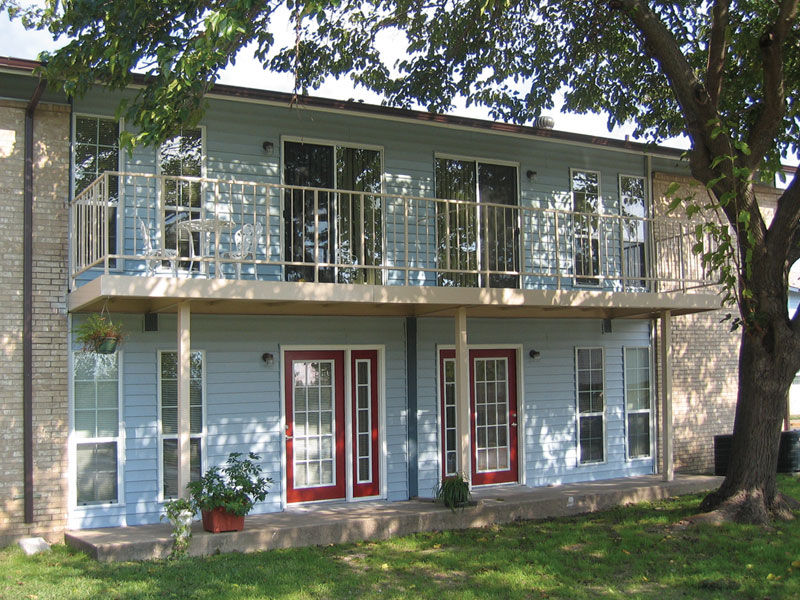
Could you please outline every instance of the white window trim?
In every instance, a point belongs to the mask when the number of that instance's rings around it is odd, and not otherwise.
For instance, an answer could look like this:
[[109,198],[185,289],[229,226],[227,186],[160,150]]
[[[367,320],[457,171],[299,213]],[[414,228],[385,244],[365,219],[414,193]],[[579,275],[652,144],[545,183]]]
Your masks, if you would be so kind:
[[[570,211],[575,214],[575,201],[573,185],[574,177],[575,172],[596,174],[597,178],[598,200],[598,213],[580,213],[583,214],[592,214],[605,215],[605,210],[602,189],[602,178],[600,170],[596,170],[581,168],[569,168],[569,185]],[[603,260],[602,245],[599,238],[599,233],[597,233],[598,245],[597,262],[598,260],[598,272],[596,276],[577,275],[573,273],[573,285],[577,288],[587,288],[594,289],[602,287],[603,283],[602,274]],[[568,233],[572,239],[573,243],[571,262],[573,263],[573,271],[575,266],[575,239],[574,224],[569,228],[574,230]],[[577,281],[580,279],[592,279],[597,278],[597,283],[586,283]]]
[[[577,452],[576,459],[576,465],[581,468],[586,467],[593,467],[608,463],[607,431],[608,430],[607,409],[608,404],[606,394],[607,387],[606,378],[606,356],[605,347],[599,346],[576,346],[574,354],[574,375],[575,397],[575,423],[576,445]],[[584,350],[588,351],[595,350],[600,350],[602,363],[603,403],[603,412],[581,413],[579,409],[578,356],[579,352]],[[599,461],[581,462],[580,421],[581,417],[590,417],[592,416],[601,416],[603,427],[603,460]]]
[[[449,160],[473,163],[475,172],[475,198],[477,223],[481,223],[481,211],[480,184],[478,165],[481,164],[511,167],[515,169],[516,195],[516,203],[508,207],[516,209],[516,226],[519,230],[521,226],[520,218],[522,213],[520,209],[522,200],[519,162],[485,158],[473,156],[442,153],[435,152],[433,159],[433,195],[436,196],[437,183],[436,178],[436,160]],[[482,263],[485,259],[484,250],[481,244],[483,233],[479,231],[476,249],[476,263],[478,267],[478,277],[479,287],[484,287],[481,283],[481,278],[485,276]],[[518,254],[519,268],[522,268],[524,261],[524,252],[521,246],[523,236],[519,236],[516,250]],[[519,280],[517,290],[522,284],[522,276],[518,275]],[[436,203],[437,211],[439,205]]]
[[[626,456],[626,460],[630,462],[643,462],[652,461],[655,454],[654,451],[655,434],[654,427],[654,399],[653,380],[652,353],[649,346],[625,346],[623,349],[623,401],[624,423]],[[649,387],[648,391],[650,408],[646,410],[642,410],[628,411],[628,389],[627,382],[628,376],[628,350],[647,350],[647,362],[649,377]],[[628,423],[628,414],[644,414],[649,414],[650,451],[648,456],[643,456],[631,457],[630,452]]]
[[[340,147],[378,151],[380,158],[380,195],[386,195],[385,151],[384,146],[328,139],[298,136],[282,135],[280,139],[280,156],[278,157],[280,173],[280,185],[286,185],[285,176],[285,164],[284,160],[286,143],[308,144],[333,147],[334,164],[336,159],[336,149]],[[280,225],[279,232],[281,261],[284,260],[285,221],[284,220],[284,196],[282,192],[279,196],[279,218]],[[381,243],[381,252],[385,262],[387,253],[386,216],[382,201],[382,221],[383,231]],[[336,190],[338,184],[335,163],[332,170],[333,176],[333,189]],[[385,278],[384,271],[380,270],[382,282]]]
[[[75,199],[77,191],[75,187],[76,149],[76,124],[78,118],[104,119],[117,122],[117,135],[118,157],[117,172],[124,172],[124,153],[120,145],[120,136],[125,127],[124,118],[118,119],[114,116],[94,113],[73,113],[71,121],[70,146],[70,168],[69,179],[71,202]],[[124,188],[122,177],[120,177],[118,192],[119,194],[118,203],[116,207],[117,211],[116,235],[117,245],[116,254],[125,255],[124,223],[125,219],[124,200]],[[110,271],[122,271],[122,259],[117,259],[117,263]],[[69,239],[69,260],[72,260],[72,245],[75,241],[70,234]],[[70,219],[73,211],[69,211]],[[73,224],[69,223],[71,229]]]
[[[123,350],[117,350],[118,386],[118,437],[88,438],[78,438],[75,432],[75,423],[74,412],[75,408],[74,385],[74,353],[82,351],[70,342],[68,357],[68,477],[69,509],[76,512],[88,512],[100,509],[125,507],[124,473],[125,469],[125,431],[123,392]],[[77,504],[77,445],[84,443],[102,443],[111,441],[117,441],[117,501],[92,504]],[[69,323],[71,329],[72,318]]]
[[[185,129],[199,129],[201,137],[201,148],[200,199],[201,203],[198,209],[202,218],[206,218],[206,195],[207,189],[205,179],[207,179],[207,133],[205,124]],[[165,225],[165,213],[167,209],[164,203],[164,194],[161,178],[156,181],[157,190],[155,195],[157,204],[155,208],[158,221],[154,229],[159,239],[159,244],[163,244],[166,236]],[[154,160],[156,168],[156,173],[159,177],[163,174],[160,157],[161,145],[154,147]],[[205,244],[205,232],[199,232],[201,249]],[[157,272],[173,272],[170,267],[159,266]],[[187,273],[187,269],[181,269],[178,265],[178,272]],[[202,267],[207,263],[200,263]]]
[[[357,396],[352,399],[355,410],[356,419],[354,424],[356,428],[356,444],[353,450],[356,458],[355,462],[357,471],[354,475],[354,484],[365,484],[374,482],[372,447],[371,432],[369,432],[370,442],[368,445],[369,449],[368,455],[364,456],[360,455],[358,449],[359,437],[364,434],[358,431],[358,427],[359,413],[363,411],[358,407]],[[368,359],[355,359],[355,373],[351,373],[351,377],[356,378],[356,392],[360,384],[357,379],[359,364],[363,363],[367,364],[367,380],[366,385],[368,392],[368,400],[366,412],[367,423],[371,424],[373,419],[372,402],[372,371],[370,367],[372,361]],[[360,477],[360,466],[359,461],[364,458],[368,458],[369,470],[369,474],[368,478],[362,480]]]
[[[162,408],[162,397],[161,362],[163,353],[178,353],[177,349],[161,348],[157,351],[157,412],[158,442],[157,454],[158,502],[163,503],[171,500],[164,497],[163,474],[163,440],[168,439],[177,439],[177,434],[163,435]],[[200,438],[201,463],[200,470],[201,475],[205,473],[207,460],[207,363],[205,350],[191,349],[191,353],[198,352],[202,355],[202,405],[201,434],[190,434],[190,438]]]

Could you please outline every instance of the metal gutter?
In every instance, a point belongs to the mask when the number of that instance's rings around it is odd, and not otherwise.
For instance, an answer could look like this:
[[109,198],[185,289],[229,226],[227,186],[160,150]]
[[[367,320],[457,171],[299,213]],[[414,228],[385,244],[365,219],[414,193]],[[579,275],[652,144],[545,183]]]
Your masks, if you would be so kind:
[[[449,115],[349,101],[302,95],[222,84],[215,84],[206,97],[216,99],[249,102],[323,111],[354,113],[375,118],[422,123],[435,126],[472,130],[478,129],[497,134],[539,139],[543,141],[563,142],[632,153],[649,152],[664,158],[679,158],[686,150],[644,143],[514,124],[474,118]],[[0,72],[32,72],[40,62],[0,56]],[[134,73],[132,87],[146,85],[148,77],[139,73]]]
[[33,409],[32,386],[32,309],[33,305],[32,282],[33,244],[33,154],[34,112],[45,89],[46,81],[40,79],[26,108],[25,118],[24,174],[23,189],[23,459],[24,481],[24,523],[33,523]]

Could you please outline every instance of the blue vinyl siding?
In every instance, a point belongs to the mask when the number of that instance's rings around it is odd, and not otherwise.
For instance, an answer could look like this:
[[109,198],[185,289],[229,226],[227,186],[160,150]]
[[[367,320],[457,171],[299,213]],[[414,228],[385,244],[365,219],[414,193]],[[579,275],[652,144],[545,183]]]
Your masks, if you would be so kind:
[[[653,461],[626,461],[623,384],[623,346],[649,346],[649,322],[613,320],[613,334],[601,334],[601,322],[597,320],[526,319],[512,320],[469,319],[467,324],[469,345],[522,344],[521,370],[517,375],[523,377],[523,418],[520,422],[520,430],[524,436],[525,483],[530,486],[593,480],[653,473]],[[420,320],[418,351],[418,416],[419,490],[421,496],[429,495],[440,478],[438,402],[436,347],[454,344],[454,324],[452,319]],[[580,347],[601,347],[605,348],[606,460],[600,464],[578,465],[576,415],[574,349]],[[527,355],[532,348],[542,353],[540,360],[534,361]]]
[[[524,207],[572,209],[570,190],[570,168],[595,170],[600,173],[602,213],[619,213],[619,174],[647,176],[645,158],[640,154],[529,137],[501,135],[479,131],[437,126],[427,123],[404,122],[356,114],[326,112],[309,109],[211,99],[203,122],[206,153],[206,176],[213,179],[236,180],[267,184],[281,183],[281,140],[286,137],[383,147],[385,193],[434,197],[434,157],[438,154],[458,155],[482,160],[510,162],[519,164],[519,203]],[[433,267],[436,259],[435,228],[418,235],[413,228],[409,231],[408,246],[418,257],[408,283],[412,285],[436,285],[435,273],[425,270]],[[397,215],[403,213],[400,204],[390,199],[384,208],[386,259],[390,263],[405,264],[404,234]],[[99,91],[75,102],[75,113],[113,115],[118,95]],[[527,246],[540,249],[552,241],[555,224],[549,216],[537,223],[523,222],[522,235]],[[138,147],[131,157],[123,152],[123,171],[156,173],[156,149]],[[123,248],[129,253],[138,228],[130,206],[123,208]],[[561,238],[560,258],[562,267],[572,263],[572,251],[568,225],[560,222]],[[431,223],[436,213],[431,203],[421,203],[411,211],[410,223]],[[270,246],[266,251],[271,259],[279,259],[282,242],[277,218],[273,218],[270,227]],[[618,234],[612,230],[607,237],[612,267],[620,264]],[[523,285],[528,288],[554,287],[555,278],[543,276],[525,278]],[[146,274],[144,261],[129,260],[122,266],[125,272]],[[278,267],[259,267],[259,278],[271,280],[281,279]],[[280,194],[274,190],[269,199],[270,215],[280,216]],[[405,284],[405,274],[398,270],[388,272],[387,285]],[[523,267],[546,271],[556,266],[534,263],[525,252]],[[237,213],[242,199],[234,196],[221,209]],[[210,207],[214,190],[206,188],[205,198]],[[272,142],[274,148],[268,153],[261,148],[264,141]],[[529,169],[537,173],[530,179],[525,175]],[[265,233],[264,220],[256,225]],[[155,211],[149,224],[155,228]],[[260,246],[261,259],[268,257]],[[87,273],[82,282],[93,276]]]
[[[203,468],[223,463],[231,451],[254,452],[260,455],[263,471],[275,481],[266,500],[254,509],[254,514],[281,510],[281,455],[283,440],[281,428],[280,346],[360,345],[383,346],[385,351],[385,381],[387,469],[387,494],[389,501],[408,498],[404,328],[402,319],[270,317],[238,317],[193,315],[191,321],[191,348],[206,351],[206,431]],[[177,321],[173,315],[160,315],[159,332],[142,333],[142,317],[120,316],[129,334],[125,341],[123,354],[125,446],[124,476],[125,507],[74,510],[72,523],[79,527],[120,525],[118,513],[131,525],[157,522],[163,506],[159,503],[157,356],[160,350],[175,350]],[[271,366],[260,360],[263,352],[272,352],[277,359]]]

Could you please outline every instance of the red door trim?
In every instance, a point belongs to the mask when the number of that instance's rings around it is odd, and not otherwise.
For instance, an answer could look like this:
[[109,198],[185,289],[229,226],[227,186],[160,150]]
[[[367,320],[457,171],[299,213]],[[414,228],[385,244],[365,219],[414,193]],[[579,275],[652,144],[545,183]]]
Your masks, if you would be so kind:
[[[517,410],[516,349],[511,349],[470,350],[470,422],[471,456],[471,480],[473,485],[482,485],[514,482],[518,481],[517,446]],[[474,367],[476,358],[506,358],[508,366],[508,417],[509,470],[484,473],[477,473],[477,462],[476,441],[474,433],[476,429],[475,384],[475,378]]]
[[[353,483],[353,497],[361,497],[378,496],[380,492],[379,449],[379,421],[378,384],[378,350],[353,350],[351,356],[352,410],[351,414]],[[372,482],[358,483],[358,473],[357,406],[356,387],[357,381],[356,360],[369,360],[370,370],[371,416],[370,430],[371,434]]]
[[[344,405],[344,351],[318,351],[286,351],[284,357],[285,401],[287,503],[346,498],[345,448]],[[333,421],[335,430],[335,467],[336,481],[334,485],[309,488],[293,489],[293,452],[293,363],[297,360],[332,360],[334,365],[334,405],[335,417]]]
[[[518,465],[518,443],[517,428],[510,424],[518,424],[517,395],[517,357],[517,349],[477,349],[469,351],[470,411],[471,476],[472,485],[485,485],[489,484],[515,482],[519,480]],[[475,431],[476,420],[475,397],[475,383],[474,358],[507,358],[508,362],[509,402],[509,470],[490,473],[477,473],[477,461]],[[455,359],[455,349],[444,349],[439,351],[440,433],[441,476],[446,477],[446,467],[445,392],[444,363],[445,359]]]

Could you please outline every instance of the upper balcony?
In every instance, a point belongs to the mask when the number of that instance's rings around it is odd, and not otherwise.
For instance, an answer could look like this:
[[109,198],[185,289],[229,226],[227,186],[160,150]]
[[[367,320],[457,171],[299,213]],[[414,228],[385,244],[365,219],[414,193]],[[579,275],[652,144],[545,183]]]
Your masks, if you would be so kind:
[[106,171],[71,202],[70,311],[90,310],[111,299],[115,310],[140,312],[166,310],[182,299],[191,300],[196,312],[324,314],[443,315],[457,306],[468,306],[471,316],[574,316],[647,318],[669,309],[674,315],[718,307],[716,296],[701,291],[710,282],[693,252],[694,229],[678,219],[570,211],[503,204],[214,179]]

